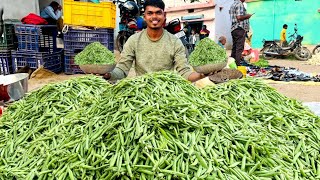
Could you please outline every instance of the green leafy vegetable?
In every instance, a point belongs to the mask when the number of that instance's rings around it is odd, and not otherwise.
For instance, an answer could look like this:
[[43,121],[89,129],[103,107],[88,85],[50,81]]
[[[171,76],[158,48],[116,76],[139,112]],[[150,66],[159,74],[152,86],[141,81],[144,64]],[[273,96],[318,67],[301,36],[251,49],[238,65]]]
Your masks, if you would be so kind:
[[115,55],[103,45],[99,42],[93,42],[84,48],[80,53],[75,56],[75,63],[79,65],[92,64],[101,65],[110,64],[114,64],[115,62]]
[[254,66],[263,67],[268,67],[269,66],[269,62],[268,61],[264,59],[260,59],[260,60],[252,64],[256,65]]
[[212,40],[208,38],[203,38],[196,47],[194,51],[191,53],[189,61],[190,65],[194,66],[198,66],[202,65],[219,63],[226,62],[227,60],[227,58],[226,51]]

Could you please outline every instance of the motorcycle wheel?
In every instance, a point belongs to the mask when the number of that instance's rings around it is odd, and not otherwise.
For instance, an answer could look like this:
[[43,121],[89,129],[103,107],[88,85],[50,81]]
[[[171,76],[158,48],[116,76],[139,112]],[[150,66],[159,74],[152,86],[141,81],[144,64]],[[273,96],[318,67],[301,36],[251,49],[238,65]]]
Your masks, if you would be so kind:
[[315,54],[320,53],[320,45],[317,45],[313,50],[313,52],[311,53]]
[[269,60],[273,59],[275,56],[273,55],[268,55],[263,52],[265,52],[269,51],[270,52],[276,52],[273,46],[268,45],[266,46],[261,50],[262,56],[264,59]]
[[305,47],[298,47],[294,52],[295,56],[298,60],[305,61],[307,61],[312,55],[310,51],[310,50]]
[[125,43],[128,39],[130,37],[128,37],[126,32],[124,31],[121,32],[120,31],[116,38],[116,45],[119,52],[122,52],[123,48],[123,47]]

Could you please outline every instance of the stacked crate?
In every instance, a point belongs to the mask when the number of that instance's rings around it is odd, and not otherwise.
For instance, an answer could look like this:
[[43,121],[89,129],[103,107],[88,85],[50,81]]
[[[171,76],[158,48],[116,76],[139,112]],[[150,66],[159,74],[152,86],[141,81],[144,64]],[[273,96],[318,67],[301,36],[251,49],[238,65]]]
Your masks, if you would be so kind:
[[64,56],[65,60],[65,70],[64,68],[66,74],[72,74],[83,73],[79,67],[79,66],[74,63],[74,58],[76,54],[80,52],[88,45],[93,42],[99,42],[105,46],[111,51],[114,52],[114,33],[116,14],[116,7],[114,3],[110,2],[93,3],[91,2],[82,2],[70,0],[64,0],[64,24],[68,26],[67,30],[64,35],[64,46],[65,52]]
[[15,24],[15,33],[17,37],[18,43],[18,51],[11,51],[13,70],[15,72],[19,70],[19,69],[28,65],[32,69],[36,69],[40,67],[40,66],[44,66],[44,68],[56,73],[63,71],[63,50],[58,48],[57,47],[57,42],[56,40],[58,32],[57,30],[57,26],[53,25],[39,25],[19,24]]
[[20,23],[20,21],[18,20],[5,20],[3,25],[4,29],[3,30],[3,34],[0,34],[0,75],[6,75],[11,74],[13,73],[11,55],[11,50],[16,49],[17,47],[17,41],[14,30],[14,24]]

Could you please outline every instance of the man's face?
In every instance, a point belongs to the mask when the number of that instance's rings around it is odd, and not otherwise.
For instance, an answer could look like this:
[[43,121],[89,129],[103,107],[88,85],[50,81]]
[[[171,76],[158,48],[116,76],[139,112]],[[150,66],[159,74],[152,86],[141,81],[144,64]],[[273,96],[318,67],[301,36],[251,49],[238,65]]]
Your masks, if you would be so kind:
[[145,21],[147,24],[148,28],[155,29],[159,29],[163,27],[163,23],[165,22],[166,14],[163,10],[157,7],[151,6],[147,6],[145,10],[144,17]]

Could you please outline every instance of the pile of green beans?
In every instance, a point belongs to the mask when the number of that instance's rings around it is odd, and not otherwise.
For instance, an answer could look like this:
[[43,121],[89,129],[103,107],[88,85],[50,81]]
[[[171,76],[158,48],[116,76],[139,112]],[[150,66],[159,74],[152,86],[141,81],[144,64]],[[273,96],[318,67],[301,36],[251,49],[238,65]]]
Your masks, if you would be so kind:
[[298,102],[283,96],[260,81],[251,79],[231,81],[221,85],[200,90],[178,75],[168,72],[160,72],[129,79],[125,79],[112,86],[101,79],[92,76],[75,79],[58,84],[49,85],[31,94],[10,106],[0,120],[0,179],[315,179],[320,177],[320,158],[319,151],[320,137],[319,118],[306,109]]

